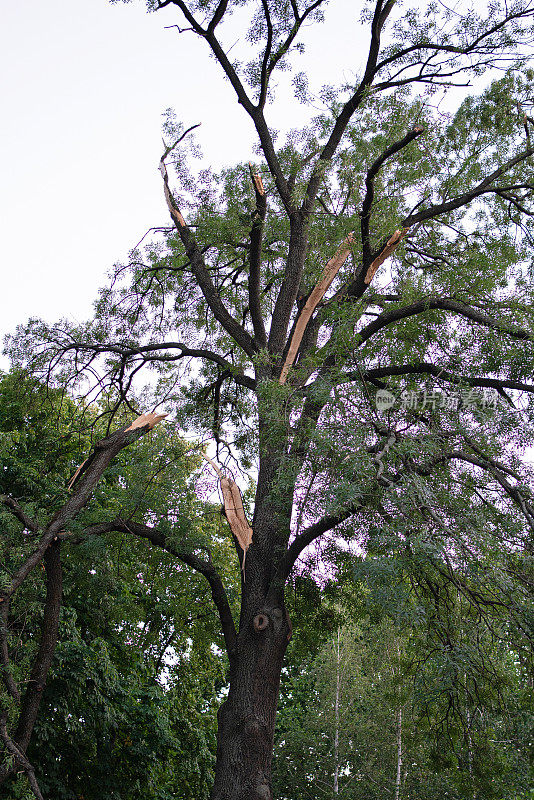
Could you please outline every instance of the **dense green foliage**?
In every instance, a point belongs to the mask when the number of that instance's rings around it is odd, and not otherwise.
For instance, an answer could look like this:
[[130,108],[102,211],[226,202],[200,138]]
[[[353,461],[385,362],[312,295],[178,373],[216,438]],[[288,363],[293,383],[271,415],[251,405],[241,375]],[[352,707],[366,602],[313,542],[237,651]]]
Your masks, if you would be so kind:
[[[226,670],[216,618],[202,578],[179,567],[167,553],[153,549],[144,541],[128,541],[124,535],[106,535],[77,542],[74,527],[72,545],[66,542],[63,561],[64,594],[59,641],[29,755],[34,760],[44,796],[67,800],[98,800],[103,796],[124,800],[142,796],[156,800],[207,798],[212,775],[216,709]],[[72,423],[80,421],[75,405],[20,374],[4,375],[0,383],[0,427],[3,465],[2,490],[10,489],[34,514],[49,513],[65,494],[67,482],[89,446],[89,437],[99,432],[92,427],[80,435]],[[172,534],[181,538],[185,531],[211,549],[231,583],[233,575],[227,569],[229,546],[222,535],[219,510],[196,500],[190,472],[196,461],[179,438],[155,430],[151,437],[138,443],[134,457],[119,459],[106,476],[85,515],[76,522],[80,528],[114,507],[134,511],[133,520],[145,517],[147,507],[177,521]],[[27,672],[38,638],[43,597],[42,572],[25,584],[12,609],[11,657],[17,679]],[[4,512],[1,563],[7,572],[32,542],[20,543],[20,524]],[[27,790],[21,782],[6,785],[4,797],[26,797]],[[172,479],[165,473],[173,465]]]
[[[424,800],[479,798],[486,800],[528,800],[532,783],[532,664],[524,663],[512,640],[506,643],[489,636],[480,643],[480,627],[465,608],[461,623],[449,626],[450,639],[446,644],[430,627],[390,616],[379,603],[373,584],[365,583],[355,592],[350,586],[337,593],[337,611],[325,626],[315,625],[315,644],[305,653],[290,649],[284,675],[275,749],[275,783],[278,796],[284,800],[320,800],[331,797],[378,800],[395,795],[400,723],[401,768],[399,790],[402,798]],[[338,772],[338,792],[334,793],[334,775]]]

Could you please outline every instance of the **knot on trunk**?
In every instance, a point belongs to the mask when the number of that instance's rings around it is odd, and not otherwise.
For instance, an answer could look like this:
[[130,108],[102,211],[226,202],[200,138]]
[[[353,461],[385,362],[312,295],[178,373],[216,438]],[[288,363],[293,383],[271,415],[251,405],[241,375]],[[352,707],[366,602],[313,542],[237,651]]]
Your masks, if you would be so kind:
[[260,613],[255,616],[253,620],[253,624],[255,631],[263,631],[268,627],[269,623],[269,619],[267,615],[263,613]]
[[272,797],[269,785],[265,783],[260,783],[262,784],[257,785],[256,792],[258,800],[271,800]]

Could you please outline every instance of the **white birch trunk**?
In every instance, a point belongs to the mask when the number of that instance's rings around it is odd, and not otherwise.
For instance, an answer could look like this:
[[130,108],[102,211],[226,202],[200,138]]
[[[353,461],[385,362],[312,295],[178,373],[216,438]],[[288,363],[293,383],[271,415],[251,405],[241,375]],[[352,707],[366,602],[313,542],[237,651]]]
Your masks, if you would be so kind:
[[335,706],[335,721],[334,744],[334,767],[333,790],[334,798],[339,794],[339,719],[340,697],[340,631],[339,627],[337,631],[336,654],[336,683]]
[[396,739],[397,741],[397,767],[395,785],[395,800],[400,800],[400,796],[402,773],[402,707],[399,707],[397,714]]

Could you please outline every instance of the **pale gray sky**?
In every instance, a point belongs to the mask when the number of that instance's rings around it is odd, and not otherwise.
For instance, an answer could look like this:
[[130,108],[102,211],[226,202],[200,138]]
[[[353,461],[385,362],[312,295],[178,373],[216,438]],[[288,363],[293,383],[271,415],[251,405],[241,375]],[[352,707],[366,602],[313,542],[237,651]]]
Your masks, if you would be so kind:
[[[111,5],[105,0],[26,0],[4,6],[0,34],[0,69],[4,79],[0,91],[3,123],[0,129],[0,216],[2,293],[0,297],[0,336],[34,315],[53,321],[63,316],[81,320],[91,314],[91,304],[109,266],[122,259],[150,226],[169,223],[157,166],[161,151],[161,113],[171,105],[186,125],[202,122],[198,137],[208,163],[217,167],[250,158],[254,141],[251,124],[201,42],[192,34],[181,35],[165,26],[181,21],[175,7],[148,16],[143,2]],[[309,47],[298,68],[306,68],[317,88],[323,83],[337,83],[353,76],[364,53],[365,40],[359,39],[358,5],[348,0],[337,0],[328,7],[327,25],[308,29]],[[287,95],[273,120],[278,126],[297,127],[303,118],[303,109]]]

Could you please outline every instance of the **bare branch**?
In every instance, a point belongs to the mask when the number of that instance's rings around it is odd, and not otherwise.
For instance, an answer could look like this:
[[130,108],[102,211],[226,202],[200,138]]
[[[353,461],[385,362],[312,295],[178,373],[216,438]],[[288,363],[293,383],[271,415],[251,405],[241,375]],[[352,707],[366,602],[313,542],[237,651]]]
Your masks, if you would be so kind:
[[362,510],[365,505],[359,501],[346,506],[334,514],[326,515],[319,520],[308,527],[297,536],[292,541],[283,557],[277,572],[277,578],[285,580],[289,575],[296,561],[304,549],[308,546],[316,539],[323,535]]
[[[192,348],[180,342],[164,342],[135,346],[117,343],[96,344],[75,342],[66,344],[58,343],[58,347],[64,354],[70,351],[79,352],[91,352],[97,354],[114,353],[121,356],[125,361],[138,355],[142,357],[144,362],[149,363],[158,361],[163,362],[170,362],[180,360],[184,358],[201,358],[220,365],[236,383],[251,389],[255,389],[256,383],[253,377],[245,375],[229,361],[217,353],[205,348]],[[164,354],[160,355],[150,355],[159,353],[161,351],[180,351],[175,355]]]
[[[379,385],[384,377],[419,374],[428,374],[446,382],[461,386],[461,385],[484,388],[507,389],[512,389],[521,391],[534,392],[534,384],[525,383],[507,379],[480,377],[454,373],[435,364],[426,362],[416,362],[412,364],[386,366],[361,370],[356,370],[340,375],[335,381],[335,385],[357,381],[369,381]],[[314,383],[305,387],[307,392]]]
[[444,298],[426,298],[409,305],[383,312],[378,318],[367,325],[358,333],[358,345],[362,344],[382,329],[400,320],[432,310],[441,310],[453,312],[470,320],[482,326],[504,333],[513,338],[531,342],[534,338],[534,333],[513,324],[496,319],[483,312],[464,303],[455,300]]
[[195,236],[187,225],[169,189],[168,176],[166,167],[162,157],[160,161],[160,169],[163,179],[165,196],[168,208],[190,261],[193,273],[208,305],[215,317],[234,340],[251,358],[257,350],[257,346],[254,340],[249,334],[230,314],[221,299],[213,283],[200,249],[197,244]]

